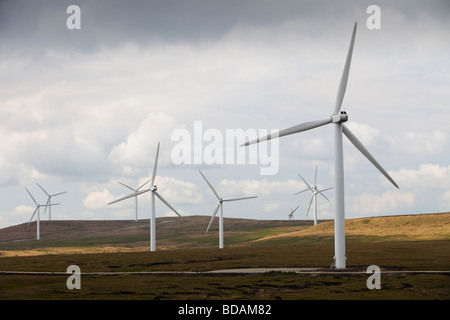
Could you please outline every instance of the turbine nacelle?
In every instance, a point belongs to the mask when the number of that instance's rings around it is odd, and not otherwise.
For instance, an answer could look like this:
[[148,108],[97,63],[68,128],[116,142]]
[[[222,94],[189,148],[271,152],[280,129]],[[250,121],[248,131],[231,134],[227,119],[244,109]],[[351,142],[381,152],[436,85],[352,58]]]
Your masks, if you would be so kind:
[[347,111],[340,111],[340,112],[331,116],[332,123],[344,123],[344,122],[348,121],[348,116],[346,112]]
[[157,189],[158,189],[156,185],[155,185],[151,187],[150,190],[151,191],[157,191]]

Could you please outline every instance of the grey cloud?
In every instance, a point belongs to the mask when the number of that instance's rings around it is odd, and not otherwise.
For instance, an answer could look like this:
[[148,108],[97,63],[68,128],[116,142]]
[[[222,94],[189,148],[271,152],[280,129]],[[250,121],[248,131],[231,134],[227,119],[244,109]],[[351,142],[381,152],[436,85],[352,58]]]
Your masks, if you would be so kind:
[[[274,26],[295,19],[320,19],[345,14],[346,8],[327,1],[318,4],[314,2],[289,0],[278,1],[262,0],[233,0],[229,1],[191,0],[182,1],[178,0],[127,1],[107,0],[88,1],[84,0],[79,1],[67,0],[59,1],[51,0],[31,1],[17,0],[19,1],[5,0],[0,4],[0,34],[4,40],[0,46],[2,50],[20,49],[25,51],[32,49],[75,50],[90,51],[102,46],[108,46],[126,42],[148,43],[162,41],[177,42],[188,41],[192,42],[211,41],[219,39],[236,26]],[[67,30],[66,21],[69,16],[65,10],[72,3],[81,7],[81,30]]]
[[[363,22],[367,16],[366,9],[374,1],[309,1],[287,0],[274,1],[270,0],[146,0],[121,1],[117,0],[41,0],[37,1],[21,0],[2,0],[0,4],[0,35],[2,39],[0,50],[7,52],[12,50],[33,51],[58,50],[91,51],[104,46],[113,46],[126,42],[135,42],[143,45],[161,42],[188,42],[197,43],[217,40],[237,26],[264,27],[270,28],[294,20],[301,20],[305,22],[304,28],[310,29],[297,31],[321,34],[321,29],[335,26],[337,22],[359,20]],[[413,20],[424,14],[440,20],[448,20],[450,13],[450,3],[446,0],[424,1],[378,1],[377,4],[383,9],[399,11],[406,19]],[[66,10],[71,3],[81,7],[81,30],[67,30],[66,23],[68,16]]]

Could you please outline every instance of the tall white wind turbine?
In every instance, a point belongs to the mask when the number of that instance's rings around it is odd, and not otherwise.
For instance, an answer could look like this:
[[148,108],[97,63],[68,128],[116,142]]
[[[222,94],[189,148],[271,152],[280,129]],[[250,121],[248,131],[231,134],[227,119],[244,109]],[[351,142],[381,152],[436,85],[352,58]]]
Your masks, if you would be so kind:
[[[54,194],[49,194],[42,186],[37,183],[37,184],[48,197],[47,203],[49,211],[49,220],[51,220],[51,198],[55,196],[57,196],[68,192],[66,191]],[[44,210],[44,215],[47,209],[47,205],[46,208]]]
[[[146,181],[146,182],[137,188],[135,189],[121,182],[117,182],[120,184],[133,191],[133,192],[137,192],[144,186],[149,182],[151,181],[149,180]],[[138,199],[136,194],[135,199],[135,221],[138,221]]]
[[224,199],[219,196],[217,192],[200,170],[199,172],[202,176],[216,197],[218,199],[219,203],[212,215],[211,219],[205,233],[207,233],[220,207],[219,226],[219,249],[223,249],[224,245],[223,234],[223,202],[226,202],[242,200],[248,199],[257,198],[257,196],[246,197],[236,198]]
[[308,122],[285,129],[274,135],[270,135],[245,143],[247,145],[269,140],[273,138],[280,137],[301,132],[319,127],[330,123],[334,124],[334,149],[335,157],[334,161],[335,207],[335,267],[340,269],[346,267],[345,244],[345,217],[344,182],[343,153],[342,136],[343,133],[357,149],[397,188],[399,187],[395,182],[363,145],[349,129],[343,124],[348,120],[348,116],[346,112],[341,110],[343,100],[346,89],[355,38],[357,26],[355,23],[345,64],[339,86],[335,105],[333,113],[330,117],[320,120]]
[[42,205],[37,203],[37,202],[28,189],[25,187],[26,190],[36,205],[36,207],[32,215],[28,224],[28,227],[37,211],[37,240],[40,240],[40,207],[49,207],[55,205],[59,205],[59,203],[55,204],[48,204]]
[[311,206],[314,201],[314,225],[317,225],[317,194],[318,194],[322,195],[325,199],[329,201],[329,200],[322,192],[332,189],[334,188],[332,187],[320,190],[319,191],[318,187],[316,183],[317,179],[317,165],[316,168],[314,182],[313,186],[310,186],[303,177],[299,174],[298,173],[299,176],[307,186],[308,188],[302,191],[295,193],[295,195],[302,193],[309,190],[312,192],[312,196],[310,201],[306,215],[307,216],[311,207]]
[[151,191],[151,208],[150,229],[150,250],[155,252],[156,248],[156,233],[155,200],[155,196],[159,198],[163,203],[179,216],[181,216],[157,191],[157,187],[155,184],[156,173],[158,160],[160,143],[158,141],[156,156],[151,179],[152,186],[150,188],[143,190],[134,192],[128,195],[107,204],[109,205],[129,198],[138,196],[139,195]]

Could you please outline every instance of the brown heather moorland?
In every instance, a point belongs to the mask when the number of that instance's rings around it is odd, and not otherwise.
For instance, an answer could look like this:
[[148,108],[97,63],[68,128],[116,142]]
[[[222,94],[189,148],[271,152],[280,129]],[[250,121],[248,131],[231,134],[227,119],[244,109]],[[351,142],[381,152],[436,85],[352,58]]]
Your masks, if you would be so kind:
[[[309,221],[274,221],[225,218],[225,249],[218,249],[218,223],[214,222],[208,234],[204,231],[210,219],[206,216],[170,217],[157,219],[157,252],[149,252],[149,221],[41,221],[41,240],[35,240],[35,222],[27,228],[26,224],[0,229],[0,281],[0,299],[161,299],[172,300],[255,299],[259,300],[352,299],[450,299],[450,213],[428,214],[350,219],[346,220],[347,248],[347,270],[360,273],[348,274],[339,271],[329,272],[333,254],[333,221],[321,221],[316,227]],[[329,273],[317,274],[298,274],[291,272],[269,272],[250,275],[213,274],[208,271],[238,268],[311,268]],[[369,290],[366,285],[366,267],[375,264],[382,268],[381,290]],[[80,267],[82,275],[82,290],[70,290],[66,288],[67,267],[74,264]],[[50,272],[55,274],[13,274],[5,271]],[[186,275],[170,274],[177,271],[194,272]],[[447,271],[439,273],[425,273],[424,271]],[[97,274],[108,271],[108,276]]]

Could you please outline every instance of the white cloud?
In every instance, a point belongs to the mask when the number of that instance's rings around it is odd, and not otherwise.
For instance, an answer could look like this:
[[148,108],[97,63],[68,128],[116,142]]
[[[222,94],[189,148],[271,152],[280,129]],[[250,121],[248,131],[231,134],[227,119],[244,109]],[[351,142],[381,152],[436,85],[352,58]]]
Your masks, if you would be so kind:
[[447,208],[447,211],[450,211],[450,190],[445,192],[444,192],[441,197],[440,200],[441,203],[443,208]]
[[197,186],[193,183],[184,181],[171,177],[158,176],[155,180],[158,187],[158,191],[172,206],[175,204],[199,204],[203,202],[203,195],[197,191]]
[[151,170],[155,160],[158,141],[161,142],[158,162],[158,166],[164,165],[169,163],[171,145],[169,140],[172,132],[177,127],[176,120],[171,116],[161,112],[156,114],[150,112],[147,117],[140,122],[135,131],[130,132],[125,141],[113,147],[108,157],[108,161],[110,161],[114,168],[118,168],[118,173],[130,175],[135,175],[138,173],[142,173],[142,169]]
[[266,197],[275,194],[293,194],[297,190],[304,187],[303,182],[294,180],[282,181],[271,181],[265,178],[261,180],[251,179],[234,180],[230,179],[224,179],[220,181],[219,185],[216,189],[220,196],[225,198],[235,196],[253,196]]
[[12,213],[13,215],[21,218],[25,220],[25,221],[29,221],[36,207],[24,205],[20,205],[15,208],[14,209]]
[[380,130],[372,127],[366,124],[355,122],[349,122],[347,125],[348,127],[354,134],[363,144],[368,149],[374,148],[381,149],[385,151],[391,149],[394,143],[393,139],[387,136],[382,134]]
[[412,155],[421,156],[433,155],[446,153],[448,149],[449,134],[445,131],[437,129],[427,132],[416,132],[410,131],[405,134],[405,138],[406,140],[403,148],[407,152]]
[[272,212],[280,209],[280,207],[279,203],[270,202],[270,203],[265,204],[264,207],[263,211],[268,212]]
[[352,212],[351,213],[354,217],[361,216],[384,215],[392,215],[396,214],[398,209],[406,207],[412,209],[415,202],[415,194],[411,192],[405,193],[400,192],[397,190],[392,191],[388,191],[380,195],[365,193],[346,199],[351,201],[350,207]]
[[94,209],[105,208],[107,204],[108,203],[116,199],[116,197],[111,194],[108,189],[105,188],[99,191],[92,191],[88,193],[86,197],[82,201],[84,206],[89,209]]
[[401,188],[410,189],[416,189],[433,188],[439,189],[446,190],[450,188],[450,164],[447,167],[436,164],[421,164],[418,169],[409,169],[403,168],[395,172],[391,172],[393,177],[398,183]]
[[403,168],[399,170],[389,172],[401,189],[388,191],[379,195],[372,193],[365,192],[355,195],[349,195],[345,198],[349,201],[349,206],[352,215],[356,216],[373,215],[388,215],[401,213],[432,212],[437,212],[448,211],[450,195],[448,191],[450,188],[450,166],[441,166],[437,164],[420,164],[417,169],[409,169]]

